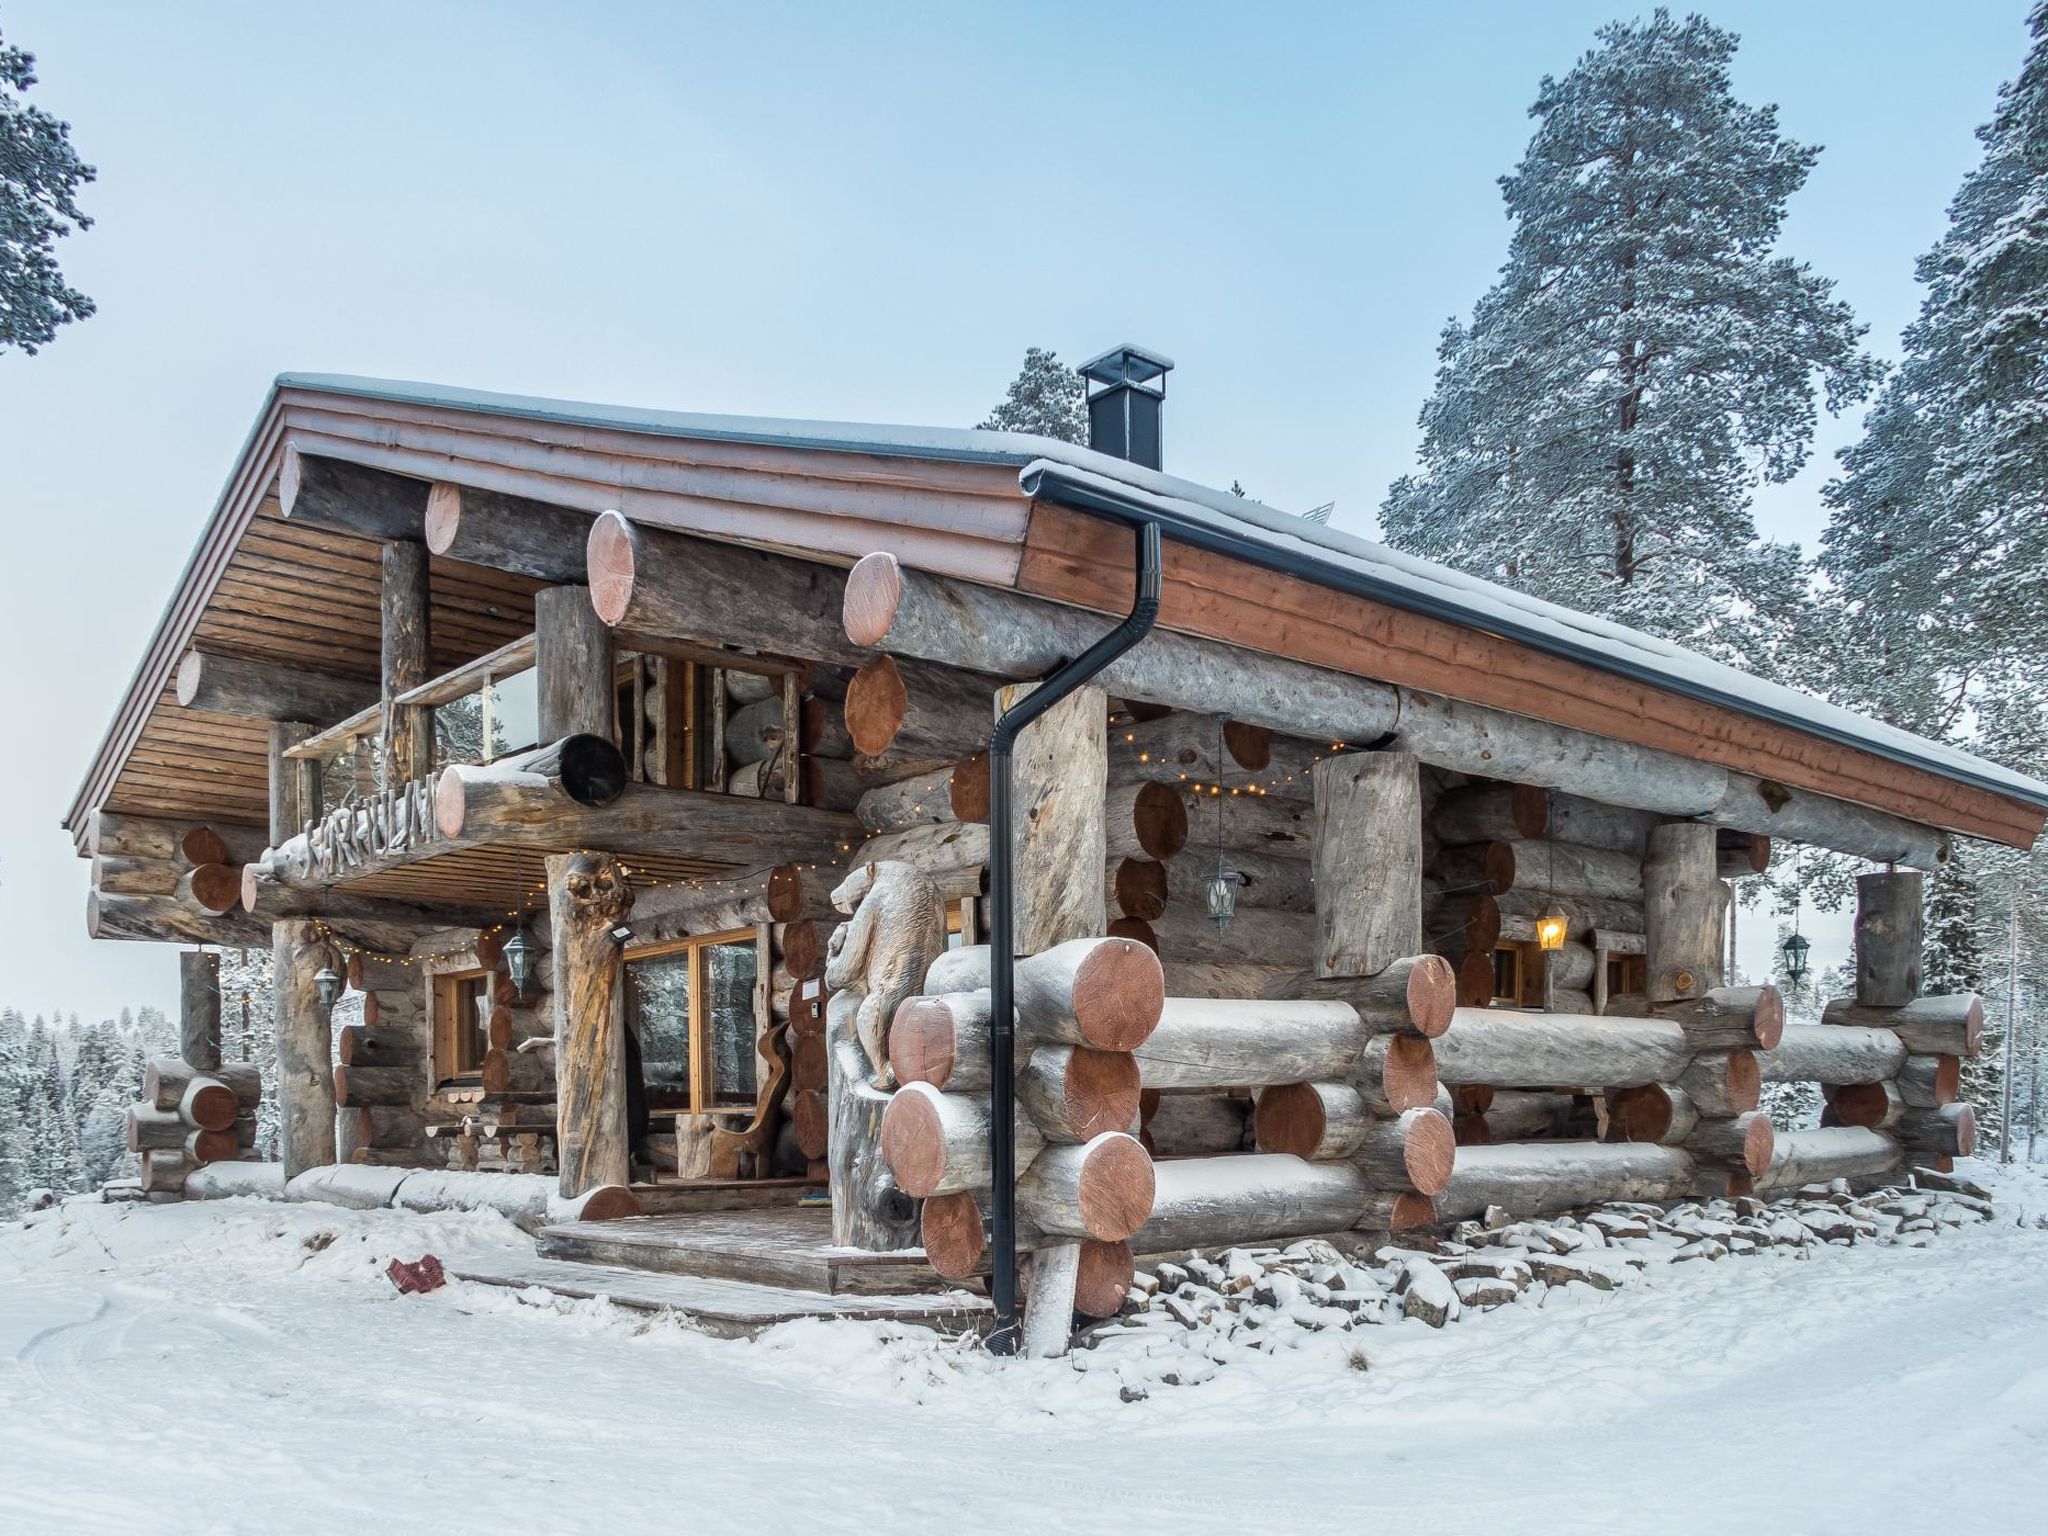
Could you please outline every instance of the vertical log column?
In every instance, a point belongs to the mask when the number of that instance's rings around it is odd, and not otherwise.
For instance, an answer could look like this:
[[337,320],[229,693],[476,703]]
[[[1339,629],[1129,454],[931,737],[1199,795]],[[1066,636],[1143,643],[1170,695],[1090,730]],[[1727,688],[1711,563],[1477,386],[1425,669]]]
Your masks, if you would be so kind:
[[1666,823],[1650,830],[1643,867],[1647,996],[1651,1002],[1669,1002],[1702,997],[1722,984],[1724,890],[1720,879],[1715,827],[1697,823]]
[[218,1071],[222,1061],[221,1051],[219,954],[194,950],[180,953],[180,1059],[202,1074]]
[[634,896],[616,858],[606,853],[549,854],[546,861],[550,906],[555,1014],[558,1163],[561,1195],[572,1198],[604,1185],[626,1185],[630,1180],[624,1035],[624,985],[622,947],[610,930],[630,912]]
[[1314,811],[1312,863],[1318,931],[1317,974],[1323,978],[1369,976],[1422,951],[1422,862],[1421,798],[1418,760],[1409,752],[1389,751],[1337,755],[1318,762],[1313,771]]
[[430,675],[429,584],[428,557],[424,545],[408,541],[384,542],[381,553],[382,601],[381,682],[382,712],[382,782],[385,788],[431,775],[434,749],[432,709],[394,704],[396,696],[428,681]]
[[287,1180],[308,1169],[333,1163],[336,1157],[336,1113],[330,1014],[317,997],[315,974],[335,961],[316,921],[290,918],[273,924],[273,971],[282,1159]]
[[[1074,939],[1101,937],[1107,925],[1105,885],[1096,875],[1106,863],[1107,696],[1100,687],[1082,686],[1026,729],[1018,740],[1012,762],[1014,925],[1016,954],[1028,957]],[[1064,1242],[1031,1254],[1026,1265],[1027,1307],[1022,1340],[1024,1353],[1035,1356],[1064,1354],[1071,1334],[1081,1246]],[[1021,701],[1035,685],[1011,685],[997,691],[998,715]]]
[[611,632],[595,612],[587,587],[562,586],[543,589],[535,594],[536,668],[538,731],[541,742],[554,742],[573,734],[589,734],[612,739],[614,721],[614,671]]
[[288,758],[286,751],[316,733],[312,725],[299,722],[273,722],[268,731],[269,846],[277,848],[319,819],[319,763]]
[[1854,940],[1856,967],[1856,1002],[1865,1007],[1901,1007],[1916,1000],[1921,993],[1924,937],[1924,876],[1917,872],[1881,872],[1858,876]]

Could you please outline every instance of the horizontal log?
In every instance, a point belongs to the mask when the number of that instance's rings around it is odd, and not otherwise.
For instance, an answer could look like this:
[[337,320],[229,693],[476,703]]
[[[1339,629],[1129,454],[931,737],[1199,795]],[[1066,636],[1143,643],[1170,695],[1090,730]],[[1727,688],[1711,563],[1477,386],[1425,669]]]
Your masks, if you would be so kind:
[[1449,1221],[1476,1218],[1495,1205],[1522,1219],[1607,1201],[1650,1201],[1675,1199],[1692,1192],[1696,1174],[1694,1159],[1683,1150],[1653,1144],[1526,1141],[1460,1148],[1448,1187],[1436,1200],[1439,1219]]
[[852,851],[848,867],[891,861],[907,862],[936,883],[944,900],[979,895],[988,859],[989,828],[984,824],[951,822],[940,824],[915,825],[898,832],[872,836]]
[[1607,804],[1535,785],[1480,782],[1444,792],[1432,813],[1432,828],[1441,842],[1450,844],[1505,840],[1555,840],[1626,854],[1641,860],[1649,831],[1661,819],[1652,812]]
[[1726,1052],[1704,1052],[1694,1057],[1675,1081],[1699,1114],[1714,1117],[1733,1117],[1756,1110],[1762,1094],[1758,1052],[1740,1049]]
[[[1014,973],[1019,1029],[1034,1042],[1084,1045],[1101,1050],[1132,1050],[1143,1043],[1158,1025],[1165,1004],[1164,979],[1157,958],[1142,945],[1122,938],[1078,939],[1015,961]],[[926,973],[925,988],[929,994],[981,990],[988,985],[990,962],[987,946],[966,946],[943,953]]]
[[1774,986],[1766,985],[1758,987],[1725,987],[1713,989],[1702,997],[1655,1005],[1655,1016],[1678,1023],[1695,1049],[1774,1049],[1781,1041],[1785,1027],[1783,998]]
[[1596,930],[1641,935],[1647,924],[1641,902],[1572,896],[1552,896],[1534,884],[1502,893],[1497,899],[1504,926],[1512,919],[1534,920],[1555,911],[1566,918],[1568,939],[1589,944]]
[[1636,855],[1546,838],[1505,843],[1513,852],[1514,883],[1543,893],[1635,904],[1643,901],[1643,863]]
[[1823,1026],[1841,1025],[1891,1029],[1913,1054],[1945,1054],[1973,1057],[1982,1050],[1984,1030],[1982,1000],[1974,993],[1924,996],[1899,1008],[1863,1007],[1851,997],[1836,998],[1826,1004],[1822,1017]]
[[[1309,1162],[1286,1154],[1252,1154],[1243,1156],[1178,1160],[1157,1166],[1152,1214],[1130,1242],[1139,1254],[1159,1254],[1260,1243],[1340,1232],[1385,1221],[1387,1211],[1403,1205],[1397,1192],[1375,1190],[1361,1170],[1342,1162]],[[1400,1224],[1421,1224],[1430,1202],[1424,1196],[1406,1202]]]
[[1759,1110],[1731,1118],[1699,1118],[1684,1144],[1700,1165],[1723,1167],[1744,1172],[1753,1179],[1764,1174],[1771,1165],[1774,1134],[1770,1118]]
[[1827,1084],[1873,1083],[1897,1076],[1907,1059],[1907,1048],[1893,1030],[1867,1027],[1787,1024],[1776,1047],[1759,1055],[1759,1065],[1765,1082],[1817,1082]]
[[247,914],[268,923],[290,918],[316,917],[338,928],[387,934],[424,933],[443,927],[483,928],[505,920],[502,906],[441,902],[425,905],[333,887],[317,888],[288,884],[263,863],[250,863],[237,871],[234,904]]
[[1762,834],[1778,840],[1824,847],[1877,862],[1896,864],[1909,869],[1936,870],[1946,863],[1950,852],[1948,834],[1865,806],[1732,771],[1717,804],[1700,814],[1699,819],[1721,826]]
[[264,721],[300,722],[321,727],[359,712],[377,702],[379,690],[376,680],[339,675],[265,660],[257,660],[194,648],[182,656],[175,677],[174,694],[181,706],[203,712]]
[[1047,1045],[1032,1049],[1016,1077],[1017,1102],[1048,1141],[1082,1143],[1108,1130],[1128,1131],[1138,1119],[1141,1088],[1140,1068],[1130,1052],[1100,1051],[1072,1045]]
[[1924,1109],[1937,1108],[1956,1101],[1960,1094],[1960,1057],[1953,1055],[1915,1055],[1906,1059],[1897,1077],[1899,1092],[1909,1107]]
[[1109,786],[1105,793],[1104,818],[1107,857],[1111,859],[1132,858],[1171,860],[1189,845],[1190,819],[1184,798],[1178,790],[1155,781]]
[[244,862],[261,851],[267,836],[265,827],[233,825],[215,821],[194,821],[151,817],[102,809],[93,812],[87,826],[86,853],[93,857],[118,857],[187,864]]
[[953,761],[985,748],[993,723],[995,681],[950,667],[884,655],[861,666],[849,684],[845,701],[845,723],[856,753],[862,758],[891,753]]
[[1358,1092],[1341,1084],[1301,1084],[1272,1087],[1258,1095],[1254,1124],[1257,1148],[1260,1153],[1284,1153],[1312,1161],[1346,1160],[1359,1168],[1377,1189],[1411,1189],[1433,1198],[1443,1192],[1452,1174],[1456,1144],[1450,1120],[1433,1107],[1412,1109],[1390,1119],[1369,1114]]
[[337,1064],[334,1069],[335,1104],[342,1107],[413,1104],[423,1096],[428,1085],[421,1067],[356,1067]]
[[[897,1184],[906,1194],[919,1199],[965,1191],[986,1190],[991,1179],[990,1112],[986,1097],[942,1092],[926,1083],[907,1083],[890,1098],[881,1123],[881,1151]],[[1018,1163],[1028,1164],[1044,1146],[1044,1138],[1030,1120],[1020,1114],[1015,1129]]]
[[1891,1172],[1900,1167],[1904,1159],[1898,1142],[1883,1132],[1857,1127],[1834,1127],[1784,1132],[1775,1137],[1770,1167],[1755,1182],[1758,1193],[1774,1193],[1816,1184],[1825,1184],[1839,1178],[1858,1178]]
[[348,1025],[336,1032],[337,1060],[343,1065],[354,1067],[374,1067],[416,1068],[425,1058],[425,1046],[419,1034],[408,1028],[376,1027],[365,1025]]
[[1519,874],[1515,844],[1507,840],[1441,847],[1428,867],[1429,880],[1438,888],[1448,893],[1483,892],[1499,896],[1515,888]]
[[1676,1079],[1694,1052],[1680,1026],[1665,1020],[1625,1019],[1563,1013],[1527,1013],[1460,1007],[1449,1029],[1435,1043],[1438,1076],[1446,1083],[1536,1084],[1611,1087]]
[[139,1158],[140,1186],[147,1193],[175,1193],[181,1190],[187,1177],[195,1168],[181,1149],[153,1149],[142,1152]]
[[1493,1091],[1481,1115],[1492,1142],[1509,1142],[1566,1135],[1573,1122],[1578,1101],[1573,1094],[1503,1089]]
[[1309,861],[1236,850],[1219,857],[1214,848],[1197,844],[1161,863],[1168,905],[1197,913],[1205,913],[1208,885],[1220,866],[1237,874],[1236,909],[1268,909],[1293,913],[1315,913],[1316,891]]
[[619,1185],[601,1185],[576,1197],[561,1197],[555,1177],[535,1174],[486,1173],[451,1170],[420,1170],[404,1174],[390,1198],[390,1205],[420,1213],[454,1210],[495,1210],[528,1232],[563,1222],[614,1220],[641,1214],[640,1200],[630,1189]]
[[1440,1090],[1436,1053],[1432,1041],[1414,1035],[1379,1035],[1368,1039],[1350,1079],[1373,1114],[1389,1117],[1436,1104]]
[[127,1106],[125,1122],[126,1148],[132,1153],[156,1150],[182,1149],[187,1133],[191,1128],[175,1110],[159,1110],[145,1103]]
[[1155,1177],[1153,1162],[1136,1139],[1124,1132],[1106,1132],[1081,1145],[1051,1145],[1039,1152],[1017,1183],[1017,1206],[1020,1217],[1041,1233],[1113,1242],[1131,1238],[1145,1225],[1154,1205]]
[[429,552],[449,559],[511,572],[553,584],[584,585],[586,553],[591,517],[572,509],[475,487],[437,481],[431,485],[424,510],[422,535]]
[[120,895],[171,896],[177,894],[181,878],[187,872],[182,862],[136,858],[118,855],[102,855],[91,858],[90,883],[92,888],[106,893]]
[[[1235,787],[1240,793],[1222,798],[1240,801],[1290,784],[1289,798],[1306,799],[1310,794],[1307,777],[1316,752],[1305,742],[1276,740],[1269,730],[1225,718],[1220,724],[1215,712],[1170,713],[1122,724],[1110,732],[1107,742],[1109,783],[1159,782],[1178,789],[1201,785],[1200,799],[1209,801],[1210,815],[1203,819],[1213,824],[1216,799],[1207,792],[1218,785]],[[1190,806],[1191,827],[1199,815],[1199,808]]]
[[187,1200],[238,1198],[282,1199],[284,1192],[283,1166],[279,1162],[223,1161],[190,1170],[184,1181],[182,1193]]
[[1311,915],[1254,908],[1240,910],[1222,931],[1201,912],[1171,906],[1158,920],[1116,919],[1110,925],[1110,933],[1148,945],[1166,962],[1280,965],[1305,968],[1313,963],[1317,944],[1316,925]]
[[1900,1117],[1898,1131],[1900,1142],[1915,1158],[1970,1157],[1975,1152],[1975,1122],[1973,1109],[1968,1103],[1954,1102],[1935,1109],[1907,1109]]
[[1470,952],[1490,953],[1502,936],[1502,916],[1497,898],[1489,892],[1476,890],[1431,896],[1426,890],[1423,911],[1423,934],[1425,946],[1445,955],[1454,963]]
[[278,500],[285,519],[358,538],[418,542],[422,537],[429,482],[303,451],[298,442],[287,439],[279,475]]
[[1260,854],[1270,858],[1310,859],[1313,839],[1313,800],[1307,796],[1296,798],[1267,793],[1229,793],[1219,796],[1182,787],[1180,791],[1188,811],[1191,840],[1199,846],[1221,846],[1230,851]]
[[1724,830],[1720,834],[1716,851],[1717,874],[1723,879],[1742,879],[1766,871],[1771,860],[1772,839],[1764,834]]
[[185,903],[176,897],[125,895],[88,891],[86,909],[86,929],[90,938],[209,944],[232,948],[261,948],[269,943],[269,924],[241,913],[211,914]]
[[951,791],[955,767],[947,767],[872,786],[862,792],[855,811],[864,828],[874,834],[901,832],[921,825],[942,825],[958,821]]
[[1157,1028],[1134,1052],[1144,1087],[1161,1089],[1239,1088],[1344,1078],[1358,1062],[1369,1035],[1355,1008],[1342,1001],[1250,1001],[1189,998],[1166,998]]

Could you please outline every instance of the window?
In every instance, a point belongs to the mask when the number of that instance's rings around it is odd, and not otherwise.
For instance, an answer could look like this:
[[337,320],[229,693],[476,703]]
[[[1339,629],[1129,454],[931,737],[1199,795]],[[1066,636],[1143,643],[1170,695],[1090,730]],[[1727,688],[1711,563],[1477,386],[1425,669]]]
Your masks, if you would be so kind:
[[1641,955],[1609,954],[1606,958],[1607,991],[1610,997],[1644,993],[1647,989],[1647,958]]
[[1521,1000],[1521,952],[1518,946],[1510,943],[1497,946],[1493,952],[1494,972],[1493,997],[1495,1001],[1518,1005]]
[[489,762],[513,752],[538,745],[538,702],[537,673],[530,668],[486,681],[481,688],[440,704],[433,710],[437,768],[453,763],[472,764]]
[[742,930],[646,947],[627,953],[628,1017],[637,1034],[650,1107],[702,1112],[718,1106],[753,1106],[758,1096],[756,990],[759,954],[755,930]]
[[434,1073],[437,1084],[475,1076],[480,1072],[485,1051],[492,986],[491,974],[481,970],[438,975],[434,979]]

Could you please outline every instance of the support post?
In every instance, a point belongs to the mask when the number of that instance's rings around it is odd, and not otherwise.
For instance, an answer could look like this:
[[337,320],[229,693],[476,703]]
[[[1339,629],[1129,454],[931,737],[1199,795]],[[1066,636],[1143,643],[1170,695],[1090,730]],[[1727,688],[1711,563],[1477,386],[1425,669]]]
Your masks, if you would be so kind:
[[316,919],[293,918],[273,924],[273,972],[281,1154],[287,1181],[307,1169],[334,1163],[336,1154],[336,1114],[330,1010],[319,1001],[314,976],[336,961]]
[[621,944],[612,931],[633,907],[633,892],[616,858],[608,853],[549,854],[546,861],[552,940],[557,1106],[557,1148],[560,1194],[569,1199],[601,1186],[628,1184],[630,1177],[625,1070],[623,957]]
[[217,1071],[221,1065],[221,1042],[219,956],[217,952],[190,950],[180,953],[180,1058],[189,1066],[201,1072]]
[[581,733],[611,740],[614,720],[613,658],[611,632],[593,609],[587,587],[558,585],[535,592],[535,662],[539,738],[545,743]]
[[381,670],[383,781],[386,787],[429,775],[433,759],[432,708],[395,705],[396,696],[428,682],[431,672],[429,613],[430,598],[428,558],[424,545],[406,540],[385,541],[381,550],[382,619]]
[[1322,978],[1374,975],[1397,960],[1422,952],[1422,840],[1419,762],[1405,750],[1340,754],[1321,760],[1313,771],[1315,815],[1311,858],[1318,931],[1317,974]]
[[1668,1002],[1700,997],[1721,985],[1723,888],[1719,875],[1715,827],[1689,822],[1663,824],[1651,830],[1642,870],[1648,1000]]
[[1865,874],[1858,877],[1854,939],[1857,1001],[1861,1006],[1902,1007],[1921,995],[1924,934],[1924,876],[1917,872],[1896,871]]
[[294,759],[285,755],[288,750],[315,733],[315,726],[302,722],[274,722],[268,727],[269,846],[277,849],[320,818],[319,763],[313,760]]

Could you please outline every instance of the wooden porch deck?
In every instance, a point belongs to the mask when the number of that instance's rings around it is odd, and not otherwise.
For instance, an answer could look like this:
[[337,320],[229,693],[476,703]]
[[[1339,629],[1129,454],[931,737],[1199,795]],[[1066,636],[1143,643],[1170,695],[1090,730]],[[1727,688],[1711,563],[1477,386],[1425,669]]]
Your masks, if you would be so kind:
[[882,1254],[836,1247],[831,1242],[831,1212],[826,1209],[781,1208],[649,1215],[604,1222],[574,1222],[542,1228],[536,1239],[541,1258],[782,1288],[825,1296],[931,1295],[956,1289],[929,1266],[921,1249]]

